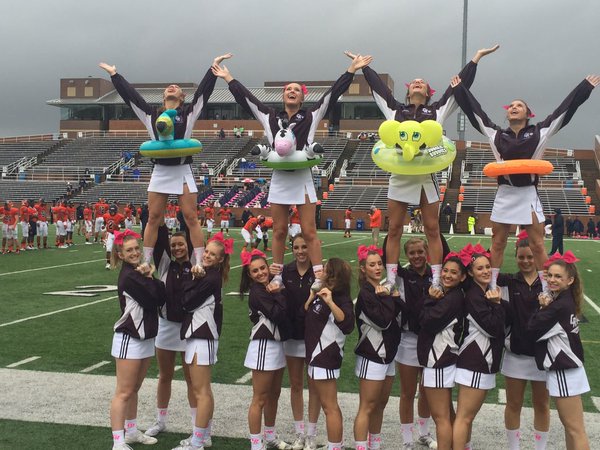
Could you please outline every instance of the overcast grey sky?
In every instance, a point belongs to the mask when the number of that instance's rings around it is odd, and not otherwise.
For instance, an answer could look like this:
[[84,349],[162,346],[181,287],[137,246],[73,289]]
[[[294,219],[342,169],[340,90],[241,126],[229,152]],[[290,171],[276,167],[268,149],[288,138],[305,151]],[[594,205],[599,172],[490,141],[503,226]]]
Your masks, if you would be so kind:
[[[439,93],[448,85],[450,77],[461,69],[461,52],[463,0],[306,0],[293,2],[285,0],[226,0],[215,2],[184,0],[173,2],[150,0],[56,1],[30,0],[26,2],[13,2],[4,10],[0,36],[2,44],[0,137],[57,131],[59,118],[58,108],[47,106],[44,101],[59,97],[59,78],[106,75],[97,65],[101,60],[113,64],[132,82],[170,82],[199,81],[214,56],[230,51],[235,57],[226,63],[233,75],[248,86],[259,86],[266,80],[291,79],[335,79],[350,63],[342,53],[346,49],[375,56],[372,66],[377,71],[390,73],[396,82],[396,97],[402,97],[403,83],[415,77],[425,77]],[[471,0],[469,4],[468,59],[478,48],[500,43],[501,49],[482,60],[472,90],[492,119],[499,124],[504,124],[504,105],[514,98],[525,98],[540,120],[550,113],[585,76],[592,73],[600,74],[600,0]],[[570,124],[550,141],[550,146],[570,148],[593,148],[594,134],[600,134],[600,92],[593,92],[591,97],[579,110]],[[444,124],[449,136],[456,137],[456,118],[452,117]],[[469,126],[468,138],[482,140]]]

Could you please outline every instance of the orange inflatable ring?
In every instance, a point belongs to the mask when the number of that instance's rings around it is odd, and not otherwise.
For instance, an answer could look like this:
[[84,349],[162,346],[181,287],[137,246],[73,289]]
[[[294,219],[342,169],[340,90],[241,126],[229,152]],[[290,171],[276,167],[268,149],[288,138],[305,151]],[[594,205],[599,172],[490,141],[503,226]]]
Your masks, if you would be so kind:
[[484,175],[494,178],[505,175],[528,174],[543,175],[551,174],[554,168],[550,161],[533,159],[517,159],[515,160],[509,160],[505,161],[488,163],[483,170]]

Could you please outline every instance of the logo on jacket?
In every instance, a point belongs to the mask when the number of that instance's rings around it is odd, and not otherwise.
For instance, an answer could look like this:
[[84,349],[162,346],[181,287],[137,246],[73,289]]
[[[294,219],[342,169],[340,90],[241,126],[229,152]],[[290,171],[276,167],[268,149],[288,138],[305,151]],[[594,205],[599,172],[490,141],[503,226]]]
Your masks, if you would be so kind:
[[182,123],[182,117],[178,115],[176,116],[175,117],[175,122],[178,123]]
[[579,325],[579,320],[575,314],[572,314],[570,318],[570,323],[573,328],[573,329],[571,332],[575,334],[579,334],[579,330],[578,323]]
[[523,137],[526,138],[531,138],[529,137],[533,136],[534,133],[532,132],[527,132],[523,134]]

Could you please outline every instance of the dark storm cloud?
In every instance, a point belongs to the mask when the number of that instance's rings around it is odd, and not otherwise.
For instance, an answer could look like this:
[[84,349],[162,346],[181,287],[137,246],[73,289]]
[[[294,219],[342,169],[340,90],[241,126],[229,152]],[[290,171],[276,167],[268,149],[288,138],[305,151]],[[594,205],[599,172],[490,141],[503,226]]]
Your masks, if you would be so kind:
[[[65,0],[58,2],[32,0],[28,2],[13,2],[3,16],[0,38],[3,43],[2,88],[3,105],[0,114],[0,136],[57,131],[59,117],[58,109],[45,105],[46,100],[58,97],[59,78],[65,77],[106,76],[96,65],[102,60],[115,65],[130,81],[198,81],[214,56],[230,51],[236,56],[226,63],[233,74],[247,85],[261,85],[264,80],[289,79],[335,79],[350,63],[342,53],[346,49],[374,55],[373,67],[378,71],[390,73],[396,82],[396,95],[401,98],[403,82],[418,76],[426,78],[437,90],[443,90],[461,66],[462,0],[422,0],[418,2],[403,0],[334,0],[294,2],[279,0],[227,0],[216,2],[187,0],[176,2],[107,0],[100,2]],[[540,119],[551,112],[580,80],[590,73],[600,73],[599,28],[600,3],[594,0],[569,2],[550,0],[470,0],[469,7],[468,59],[479,48],[499,43],[502,49],[481,61],[473,91],[493,120],[504,124],[502,105],[517,97],[526,99]],[[600,94],[595,91],[567,127],[550,142],[551,146],[592,148],[594,134],[600,134]],[[456,137],[456,119],[452,116],[445,125],[451,137]],[[469,132],[467,138],[482,140],[478,135]]]

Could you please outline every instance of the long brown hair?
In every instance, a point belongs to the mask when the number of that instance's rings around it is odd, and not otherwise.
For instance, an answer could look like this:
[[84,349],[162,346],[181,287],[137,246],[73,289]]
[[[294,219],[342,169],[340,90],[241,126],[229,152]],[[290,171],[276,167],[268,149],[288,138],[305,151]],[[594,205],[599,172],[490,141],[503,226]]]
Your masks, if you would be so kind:
[[241,299],[243,299],[244,293],[248,292],[251,285],[253,281],[250,276],[249,271],[250,263],[252,262],[256,260],[261,259],[269,266],[265,256],[258,255],[253,255],[249,264],[243,266],[240,281],[239,294]]
[[568,276],[573,278],[573,282],[570,286],[571,291],[574,301],[576,309],[576,314],[577,316],[581,315],[583,302],[583,284],[577,268],[574,263],[567,263],[563,260],[555,260],[546,268],[549,269],[552,265],[557,265],[563,268],[566,272]]
[[339,258],[334,257],[329,259],[325,266],[326,277],[323,280],[323,284],[333,292],[337,292],[348,295],[350,294],[350,284],[352,276],[352,269],[348,262]]

